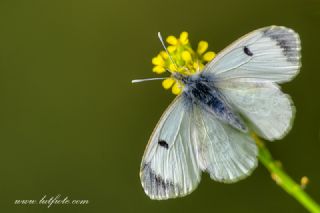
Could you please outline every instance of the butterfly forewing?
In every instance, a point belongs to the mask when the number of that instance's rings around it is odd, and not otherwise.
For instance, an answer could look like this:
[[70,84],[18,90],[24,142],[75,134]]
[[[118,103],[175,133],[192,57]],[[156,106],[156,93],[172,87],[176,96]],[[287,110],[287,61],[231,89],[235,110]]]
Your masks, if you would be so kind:
[[298,73],[300,66],[300,40],[298,34],[288,28],[276,26],[272,26],[256,30],[244,36],[219,53],[215,59],[206,66],[203,72],[206,73],[213,73],[217,79],[217,81],[239,78],[253,78],[257,80],[265,80],[279,83],[289,81]]
[[190,109],[181,95],[175,99],[175,100],[164,113],[152,134],[144,155],[141,166],[140,176],[143,187],[148,196],[153,199],[166,199],[180,196],[184,196],[188,194],[197,187],[201,177],[200,169],[197,163],[193,142],[191,139],[191,116]]

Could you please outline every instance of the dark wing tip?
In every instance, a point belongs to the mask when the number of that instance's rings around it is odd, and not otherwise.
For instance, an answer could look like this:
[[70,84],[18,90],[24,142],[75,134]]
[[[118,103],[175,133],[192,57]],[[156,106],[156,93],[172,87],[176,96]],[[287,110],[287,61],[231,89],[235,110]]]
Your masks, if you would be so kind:
[[294,31],[292,29],[280,26],[270,26],[272,27],[268,27],[263,30],[263,35],[270,38],[275,41],[276,41],[278,46],[282,49],[283,54],[287,57],[287,60],[295,65],[300,65],[300,52],[301,48],[299,35]]

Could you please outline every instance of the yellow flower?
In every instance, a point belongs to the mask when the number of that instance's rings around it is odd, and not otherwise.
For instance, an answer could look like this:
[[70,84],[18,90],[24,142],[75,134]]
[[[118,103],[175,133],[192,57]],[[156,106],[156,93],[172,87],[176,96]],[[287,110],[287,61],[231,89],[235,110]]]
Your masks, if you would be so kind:
[[192,60],[192,57],[190,53],[190,52],[185,50],[185,52],[184,50],[181,54],[182,59],[186,62],[190,62],[188,61]]
[[208,49],[208,43],[205,41],[200,41],[198,44],[197,52],[200,56],[201,55]]
[[172,71],[177,71],[176,66],[175,64],[170,63],[169,66],[169,70]]
[[152,63],[155,65],[162,66],[164,65],[164,61],[161,55],[159,55],[157,56],[152,59]]
[[168,44],[173,45],[177,45],[178,41],[176,37],[174,36],[168,36],[166,40]]
[[156,74],[161,74],[165,72],[166,71],[164,67],[162,66],[156,65],[158,66],[153,67],[153,72],[158,73]]
[[186,32],[182,32],[180,35],[179,41],[180,41],[182,45],[184,45],[188,44],[189,40],[188,39],[188,33]]
[[167,49],[169,53],[174,53],[177,48],[176,46],[168,46]]
[[180,83],[176,82],[172,87],[172,92],[173,94],[178,95],[182,92],[182,87]]
[[215,53],[213,52],[208,52],[203,55],[203,59],[208,62],[212,60],[215,56]]
[[[178,38],[171,35],[166,38],[166,42],[170,45],[167,48],[168,54],[166,51],[161,51],[157,56],[152,59],[152,63],[154,66],[152,70],[157,74],[161,74],[169,70],[171,74],[174,72],[178,72],[184,75],[192,75],[198,72],[201,72],[205,64],[210,61],[215,57],[215,52],[206,52],[208,48],[208,43],[205,41],[199,41],[196,51],[192,49],[192,47],[189,41],[189,36],[187,32],[182,32]],[[162,86],[167,90],[171,88],[171,92],[176,95],[180,95],[184,88],[184,84],[171,76],[162,81]],[[169,52],[171,57],[174,62],[174,65],[168,55]]]
[[161,57],[165,60],[168,59],[168,55],[166,51],[161,51],[160,53]]
[[171,78],[166,78],[166,79],[162,81],[162,86],[166,89],[167,89],[171,88],[174,83],[175,83],[175,79],[170,77]]

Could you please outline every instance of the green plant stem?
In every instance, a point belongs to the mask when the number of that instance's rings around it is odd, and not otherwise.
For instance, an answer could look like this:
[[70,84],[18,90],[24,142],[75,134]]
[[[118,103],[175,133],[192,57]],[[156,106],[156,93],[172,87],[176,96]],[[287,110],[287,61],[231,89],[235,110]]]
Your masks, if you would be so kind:
[[286,174],[277,161],[276,161],[272,158],[271,154],[264,144],[259,138],[255,137],[254,137],[257,144],[259,148],[259,155],[258,157],[261,163],[270,171],[271,175],[278,185],[284,189],[287,193],[293,197],[302,205],[311,212],[314,213],[320,213],[320,206],[305,192],[301,186],[294,181],[291,177]]

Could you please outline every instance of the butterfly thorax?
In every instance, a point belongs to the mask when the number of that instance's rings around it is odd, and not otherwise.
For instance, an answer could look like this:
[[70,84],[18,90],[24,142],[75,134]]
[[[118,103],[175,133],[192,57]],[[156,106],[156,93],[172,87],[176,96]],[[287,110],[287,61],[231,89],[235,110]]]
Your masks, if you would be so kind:
[[190,76],[181,76],[180,80],[184,83],[185,87],[182,95],[184,96],[187,101],[192,106],[196,105],[201,107],[204,110],[213,116],[217,117],[220,120],[240,130],[245,132],[247,131],[247,127],[237,112],[235,112],[228,101],[220,91],[215,85],[215,80],[213,75],[208,76],[201,74]]

